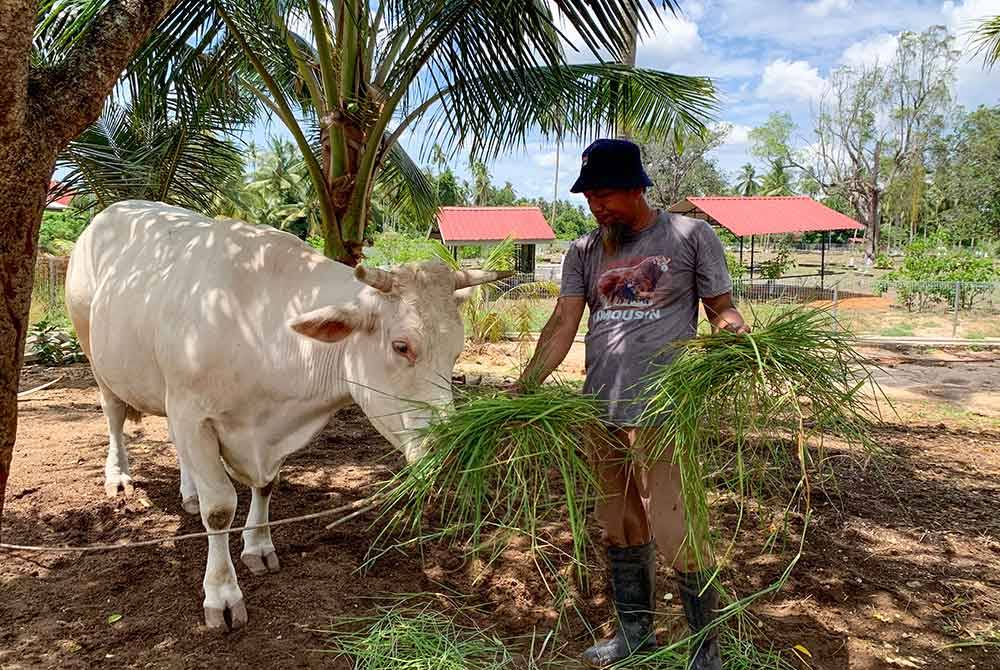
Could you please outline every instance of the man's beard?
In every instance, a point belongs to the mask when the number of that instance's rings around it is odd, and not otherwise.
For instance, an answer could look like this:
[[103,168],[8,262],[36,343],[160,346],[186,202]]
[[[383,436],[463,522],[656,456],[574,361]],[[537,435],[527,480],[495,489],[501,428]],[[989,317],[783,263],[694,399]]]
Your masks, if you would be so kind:
[[629,228],[626,224],[618,223],[614,223],[606,225],[601,225],[602,246],[606,255],[611,256],[617,255],[621,248]]

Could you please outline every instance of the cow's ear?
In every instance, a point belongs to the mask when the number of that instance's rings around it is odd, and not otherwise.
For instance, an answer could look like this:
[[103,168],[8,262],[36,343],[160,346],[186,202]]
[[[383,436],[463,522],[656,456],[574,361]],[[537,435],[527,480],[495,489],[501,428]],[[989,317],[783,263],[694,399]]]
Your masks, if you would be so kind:
[[301,314],[289,320],[287,325],[297,333],[320,341],[332,343],[341,341],[357,330],[364,328],[365,322],[361,309],[354,304],[344,306],[327,306]]

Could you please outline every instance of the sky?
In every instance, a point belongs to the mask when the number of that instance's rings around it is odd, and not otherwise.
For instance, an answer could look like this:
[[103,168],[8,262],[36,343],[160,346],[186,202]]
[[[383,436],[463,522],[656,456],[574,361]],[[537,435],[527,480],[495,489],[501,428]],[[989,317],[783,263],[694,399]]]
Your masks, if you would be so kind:
[[[798,127],[795,138],[801,146],[810,143],[814,102],[822,92],[830,72],[840,66],[886,62],[894,52],[896,38],[903,31],[921,31],[932,25],[945,25],[957,39],[956,46],[964,52],[957,69],[956,102],[970,109],[982,104],[1000,105],[1000,67],[988,72],[966,46],[970,29],[983,17],[1000,15],[1000,0],[776,0],[679,0],[681,11],[677,17],[667,14],[651,34],[642,36],[636,65],[683,74],[710,76],[716,84],[720,99],[716,122],[733,126],[726,143],[712,154],[729,176],[751,159],[748,153],[748,132],[776,111],[788,111]],[[510,180],[519,196],[570,199],[582,204],[583,199],[568,192],[579,168],[583,143],[567,141],[562,147],[556,190],[556,147],[538,140],[522,151],[502,157],[489,166],[496,185]],[[420,157],[421,135],[408,134],[403,142],[413,157]],[[463,177],[468,178],[467,164],[460,158],[452,166]],[[571,57],[578,63],[593,59],[586,52]]]

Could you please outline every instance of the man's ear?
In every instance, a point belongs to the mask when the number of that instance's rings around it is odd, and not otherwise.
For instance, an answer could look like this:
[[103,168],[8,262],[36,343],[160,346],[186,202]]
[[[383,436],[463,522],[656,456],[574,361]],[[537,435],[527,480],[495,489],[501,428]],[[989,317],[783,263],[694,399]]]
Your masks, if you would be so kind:
[[343,305],[341,306],[328,306],[320,308],[298,315],[287,322],[288,327],[300,334],[322,342],[335,343],[343,340],[355,331],[364,327],[365,320],[360,308],[356,305]]

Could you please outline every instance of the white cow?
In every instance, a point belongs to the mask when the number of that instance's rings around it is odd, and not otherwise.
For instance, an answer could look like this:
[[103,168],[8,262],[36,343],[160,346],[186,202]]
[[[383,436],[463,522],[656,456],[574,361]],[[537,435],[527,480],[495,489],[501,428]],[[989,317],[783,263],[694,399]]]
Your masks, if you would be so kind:
[[[430,407],[451,403],[450,376],[464,342],[457,290],[498,278],[499,274],[475,271],[454,272],[442,264],[411,265],[391,271],[348,267],[325,258],[290,234],[233,221],[212,220],[187,210],[154,202],[124,201],[99,213],[77,242],[70,258],[66,291],[69,313],[97,381],[111,436],[104,481],[109,496],[132,486],[122,428],[127,415],[143,413],[165,416],[180,459],[182,501],[189,512],[199,511],[206,530],[231,528],[238,499],[229,475],[253,489],[247,525],[267,521],[270,492],[284,458],[306,445],[338,409],[357,402],[381,434],[413,461],[422,454],[414,434],[429,421]],[[248,619],[225,535],[211,536],[204,582],[206,624],[210,627],[241,627]],[[242,561],[255,575],[280,568],[268,528],[243,532]]]

